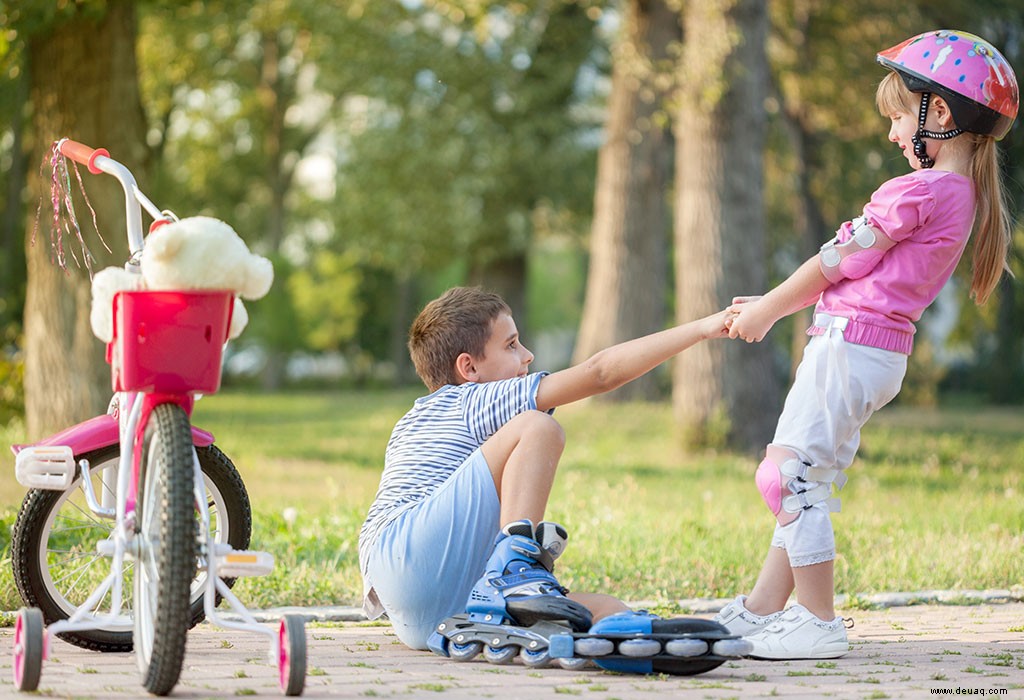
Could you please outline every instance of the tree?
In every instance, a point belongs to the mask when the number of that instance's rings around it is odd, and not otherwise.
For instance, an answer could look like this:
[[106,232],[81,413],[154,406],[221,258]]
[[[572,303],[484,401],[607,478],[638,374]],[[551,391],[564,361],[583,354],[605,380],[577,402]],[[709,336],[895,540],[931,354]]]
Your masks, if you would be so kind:
[[[146,157],[143,116],[137,84],[135,54],[136,24],[135,3],[125,0],[67,4],[44,15],[23,15],[32,112],[30,149],[37,163],[47,153],[52,139],[67,136],[97,147],[104,147],[139,176],[145,171]],[[43,215],[38,232],[34,232],[34,209],[27,224],[28,283],[25,310],[25,378],[27,431],[34,438],[101,412],[110,394],[110,372],[103,359],[103,347],[89,329],[90,282],[83,270],[72,267],[65,273],[51,261],[48,218]],[[119,264],[126,259],[124,200],[120,187],[112,178],[89,178],[89,195],[112,254],[110,264]],[[30,191],[48,201],[47,183],[34,173],[29,176]],[[95,240],[90,247],[98,255],[102,249]]]
[[[729,303],[734,295],[763,292],[766,285],[762,182],[765,122],[764,100],[767,83],[764,43],[767,30],[766,8],[762,0],[722,0],[687,4],[684,14],[685,45],[681,61],[682,95],[677,126],[675,235],[677,315],[681,322],[711,313]],[[748,448],[764,445],[770,438],[777,407],[777,383],[768,344],[747,345],[733,342],[711,342],[698,345],[677,358],[674,370],[673,405],[685,442],[695,446],[731,439],[733,446]]]
[[350,119],[344,160],[339,169],[338,230],[399,279],[441,274],[490,287],[506,296],[525,332],[526,256],[533,237],[532,215],[541,204],[577,210],[592,192],[592,151],[579,137],[584,125],[572,110],[580,101],[577,78],[594,47],[593,20],[580,4],[569,0],[518,2],[452,2],[425,0],[389,39],[390,64],[365,86],[362,100],[346,116]]
[[[672,86],[672,51],[681,39],[680,16],[662,0],[631,0],[627,3],[620,40],[613,53],[612,83],[604,141],[599,153],[590,246],[590,264],[583,314],[573,360],[581,362],[599,349],[661,329],[666,321],[666,291],[668,272],[668,234],[670,223],[667,196],[671,179],[672,139],[665,99]],[[605,396],[610,400],[651,399],[659,397],[658,375],[651,373]]]

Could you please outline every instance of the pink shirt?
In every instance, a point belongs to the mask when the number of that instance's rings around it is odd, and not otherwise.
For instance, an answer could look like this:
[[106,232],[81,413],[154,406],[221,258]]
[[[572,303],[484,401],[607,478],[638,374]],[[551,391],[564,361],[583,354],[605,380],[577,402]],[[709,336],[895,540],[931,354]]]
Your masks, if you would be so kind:
[[[889,180],[874,193],[862,212],[867,222],[897,242],[868,274],[858,279],[844,279],[824,290],[814,311],[850,319],[843,334],[846,341],[908,354],[912,351],[915,323],[934,300],[955,269],[964,251],[973,225],[974,209],[974,189],[970,179],[956,173],[924,169]],[[841,243],[852,236],[852,222],[845,222],[837,232]],[[823,334],[826,330],[813,325],[807,332],[810,336]]]

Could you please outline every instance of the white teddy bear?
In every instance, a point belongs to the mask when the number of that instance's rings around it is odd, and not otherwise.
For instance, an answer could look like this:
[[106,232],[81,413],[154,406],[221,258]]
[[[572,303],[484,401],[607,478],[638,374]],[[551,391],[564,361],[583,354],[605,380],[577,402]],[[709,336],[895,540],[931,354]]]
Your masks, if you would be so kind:
[[108,344],[113,337],[112,300],[117,291],[139,289],[168,290],[205,289],[230,289],[236,294],[229,333],[230,338],[238,337],[247,323],[248,316],[240,298],[257,300],[268,292],[273,280],[273,267],[268,259],[250,252],[245,243],[229,225],[215,218],[196,216],[161,226],[147,236],[140,263],[141,276],[116,267],[105,268],[95,275],[92,284],[92,302],[90,320],[94,334]]

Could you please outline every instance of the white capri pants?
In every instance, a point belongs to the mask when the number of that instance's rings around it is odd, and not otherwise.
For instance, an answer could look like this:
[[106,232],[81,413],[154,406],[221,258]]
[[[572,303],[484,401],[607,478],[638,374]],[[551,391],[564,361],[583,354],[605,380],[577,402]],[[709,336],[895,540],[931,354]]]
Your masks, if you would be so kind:
[[[845,342],[837,327],[824,335],[812,337],[806,347],[777,426],[773,444],[790,449],[816,467],[844,470],[850,466],[859,446],[861,428],[873,413],[891,401],[899,392],[906,371],[908,356],[901,353]],[[833,560],[835,556],[835,538],[827,502],[821,502],[802,512],[798,518],[786,526],[776,525],[771,544],[787,551],[791,566],[802,567]]]

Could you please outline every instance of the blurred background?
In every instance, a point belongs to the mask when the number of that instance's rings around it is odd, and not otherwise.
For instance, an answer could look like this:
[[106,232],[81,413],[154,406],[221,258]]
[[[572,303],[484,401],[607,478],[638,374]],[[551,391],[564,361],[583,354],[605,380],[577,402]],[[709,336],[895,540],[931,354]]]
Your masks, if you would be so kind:
[[[481,284],[506,296],[538,369],[558,369],[607,345],[716,311],[735,295],[761,293],[786,276],[860,210],[876,186],[908,168],[874,105],[874,88],[883,75],[875,53],[930,28],[958,28],[987,37],[1024,75],[1024,8],[1019,1],[761,0],[279,0],[184,2],[166,0],[0,0],[0,425],[19,422],[26,442],[103,411],[111,389],[101,343],[88,331],[89,279],[83,256],[93,254],[95,269],[125,262],[124,207],[118,184],[80,170],[99,231],[84,199],[76,201],[84,247],[65,234],[69,271],[53,265],[50,153],[53,140],[66,136],[107,150],[134,172],[143,191],[161,208],[224,219],[276,267],[271,295],[249,305],[250,326],[227,354],[225,383],[255,390],[370,387],[417,384],[405,350],[405,332],[421,305],[453,284]],[[763,344],[706,343],[605,400],[671,401],[679,436],[687,445],[764,447],[771,434],[809,316],[779,323]],[[956,277],[922,321],[902,402],[928,406],[939,402],[1020,403],[1024,394],[1024,290],[1007,275],[987,305],[977,308],[967,296],[968,253]],[[1001,144],[1012,211],[1024,203],[1024,140],[1019,122]],[[1012,267],[1020,279],[1024,233],[1015,229]]]

